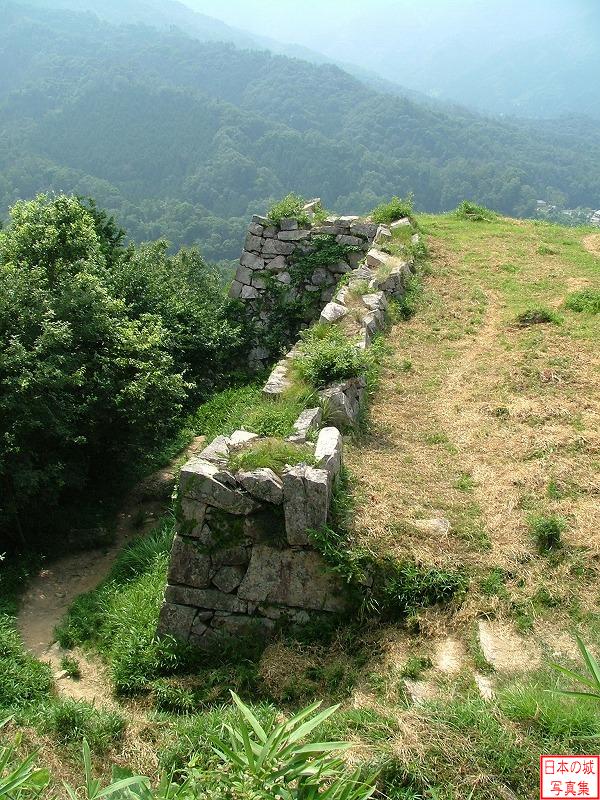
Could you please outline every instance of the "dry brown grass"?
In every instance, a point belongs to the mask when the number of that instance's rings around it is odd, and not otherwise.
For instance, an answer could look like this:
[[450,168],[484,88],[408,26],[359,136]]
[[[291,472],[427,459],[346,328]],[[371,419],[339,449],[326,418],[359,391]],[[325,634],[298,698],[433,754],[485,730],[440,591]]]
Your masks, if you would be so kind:
[[[347,464],[358,480],[357,535],[370,547],[436,566],[467,565],[477,574],[499,566],[514,576],[514,593],[525,598],[549,581],[559,594],[573,595],[573,563],[579,566],[577,599],[586,610],[597,611],[597,598],[592,588],[596,560],[600,555],[598,467],[600,451],[600,363],[598,357],[598,325],[571,314],[562,325],[545,324],[523,329],[511,324],[522,307],[560,306],[573,285],[589,285],[594,270],[582,247],[581,233],[561,233],[554,255],[539,255],[540,231],[531,223],[514,224],[511,220],[483,228],[442,218],[431,223],[432,274],[426,278],[422,308],[411,321],[394,326],[389,339],[393,354],[384,368],[380,388],[372,404],[370,432],[348,449]],[[568,522],[564,537],[570,557],[548,569],[548,562],[537,554],[526,523],[530,512],[561,516]],[[465,621],[484,611],[495,615],[503,604],[496,598],[469,598],[458,616]],[[450,532],[411,527],[411,520],[437,517],[450,519]]]

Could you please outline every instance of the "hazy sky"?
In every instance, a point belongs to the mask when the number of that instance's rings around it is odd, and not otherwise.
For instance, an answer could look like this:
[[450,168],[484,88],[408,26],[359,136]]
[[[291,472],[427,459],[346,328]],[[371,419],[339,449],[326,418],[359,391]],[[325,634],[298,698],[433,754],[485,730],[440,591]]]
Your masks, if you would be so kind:
[[[486,19],[504,29],[511,29],[514,35],[529,35],[555,25],[566,16],[576,16],[585,10],[590,11],[598,7],[599,0],[496,0],[367,0],[259,0],[182,0],[190,7],[233,25],[265,35],[309,45],[311,41],[325,43],[328,36],[335,35],[336,30],[345,29],[351,20],[360,20],[370,30],[381,30],[392,29],[401,42],[404,20],[410,27],[420,20],[426,27],[432,14],[435,25],[443,20],[454,30],[459,25],[468,25]],[[376,42],[364,43],[370,47],[376,46]]]

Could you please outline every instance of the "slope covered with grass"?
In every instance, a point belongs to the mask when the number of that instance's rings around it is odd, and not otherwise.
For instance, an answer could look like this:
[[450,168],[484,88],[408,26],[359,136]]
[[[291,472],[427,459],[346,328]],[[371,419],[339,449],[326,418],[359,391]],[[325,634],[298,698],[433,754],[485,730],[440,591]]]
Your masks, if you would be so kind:
[[[356,564],[367,552],[396,565],[390,596],[392,612],[381,618],[376,605],[364,603],[361,617],[330,630],[312,629],[301,636],[283,632],[263,651],[247,644],[208,658],[159,646],[152,635],[166,575],[170,525],[126,550],[102,587],[77,602],[59,633],[63,645],[81,644],[105,658],[118,697],[94,718],[88,708],[50,701],[44,684],[44,714],[38,714],[26,698],[15,699],[19,720],[28,726],[24,752],[38,745],[59,776],[74,773],[74,743],[82,731],[92,738],[99,771],[107,776],[112,762],[156,777],[163,770],[180,775],[191,761],[198,771],[214,769],[216,759],[209,743],[233,717],[229,688],[253,705],[261,720],[281,719],[315,699],[341,702],[341,710],[318,730],[319,739],[351,740],[350,764],[380,769],[379,792],[391,800],[537,798],[539,753],[590,753],[600,732],[600,713],[592,701],[575,702],[547,690],[570,685],[549,667],[552,660],[571,667],[581,661],[571,631],[576,626],[595,651],[600,630],[597,588],[599,427],[598,301],[600,260],[586,245],[590,231],[507,220],[483,211],[475,222],[471,206],[465,214],[418,218],[431,253],[428,265],[397,312],[387,340],[367,427],[345,441],[349,483],[336,499],[331,557]],[[210,436],[259,422],[272,435],[285,432],[291,408],[262,405],[257,385],[218,394],[196,414],[195,429]],[[35,675],[8,631],[4,633],[4,657]]]

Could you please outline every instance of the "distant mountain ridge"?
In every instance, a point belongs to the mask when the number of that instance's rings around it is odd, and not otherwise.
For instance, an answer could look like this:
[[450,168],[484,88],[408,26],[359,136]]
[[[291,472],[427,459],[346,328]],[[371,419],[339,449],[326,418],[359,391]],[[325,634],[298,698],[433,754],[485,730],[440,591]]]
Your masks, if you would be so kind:
[[263,51],[237,49],[228,43],[196,41],[175,28],[164,33],[142,25],[114,26],[86,13],[31,8],[1,0],[0,59],[0,216],[16,199],[44,191],[67,191],[92,196],[115,213],[137,241],[166,236],[177,245],[200,243],[208,258],[234,258],[239,252],[246,217],[292,190],[309,197],[319,193],[328,207],[365,213],[386,197],[414,192],[417,208],[434,211],[450,210],[466,197],[514,215],[533,214],[539,197],[567,207],[600,206],[600,126],[590,120],[567,120],[535,124],[498,122],[460,109],[443,110],[375,91],[332,64],[316,65]]

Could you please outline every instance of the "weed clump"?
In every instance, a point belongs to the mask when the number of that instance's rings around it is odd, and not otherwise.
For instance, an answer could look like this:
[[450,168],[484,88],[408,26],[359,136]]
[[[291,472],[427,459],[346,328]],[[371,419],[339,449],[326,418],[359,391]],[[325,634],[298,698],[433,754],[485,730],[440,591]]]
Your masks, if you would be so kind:
[[569,294],[565,300],[564,307],[569,310],[579,313],[586,313],[594,315],[600,313],[600,290],[590,289],[583,289]]
[[84,737],[88,742],[90,747],[100,753],[105,751],[122,737],[125,729],[125,720],[119,713],[96,708],[88,703],[71,699],[66,699],[48,706],[42,711],[42,729],[51,734],[62,744],[69,744],[80,742]]
[[492,222],[497,219],[497,213],[485,207],[466,200],[463,200],[453,214],[459,219],[474,222]]
[[562,320],[556,312],[550,309],[543,307],[538,307],[525,310],[517,316],[515,322],[518,327],[528,327],[533,325],[550,323],[555,324],[560,324]]
[[64,656],[60,662],[62,670],[66,673],[68,677],[74,680],[79,680],[81,677],[81,671],[79,663],[74,657],[70,656]]
[[298,355],[293,361],[292,372],[302,381],[316,389],[365,374],[371,365],[372,357],[368,352],[361,350],[337,327],[326,325],[316,325],[303,332]]
[[412,218],[413,210],[413,199],[411,194],[405,200],[395,196],[387,203],[383,203],[377,206],[373,211],[371,215],[374,222],[381,224],[390,224],[405,217]]
[[562,541],[561,537],[566,525],[565,521],[561,518],[553,516],[536,516],[529,519],[529,529],[534,539],[539,552],[543,554],[559,549],[562,545]]
[[300,225],[307,226],[310,222],[308,214],[304,211],[305,201],[302,197],[291,192],[281,200],[272,205],[267,214],[269,221],[274,225],[278,225],[282,219],[296,219]]

